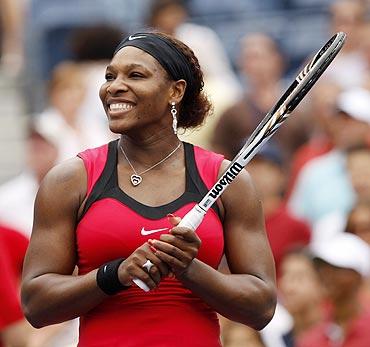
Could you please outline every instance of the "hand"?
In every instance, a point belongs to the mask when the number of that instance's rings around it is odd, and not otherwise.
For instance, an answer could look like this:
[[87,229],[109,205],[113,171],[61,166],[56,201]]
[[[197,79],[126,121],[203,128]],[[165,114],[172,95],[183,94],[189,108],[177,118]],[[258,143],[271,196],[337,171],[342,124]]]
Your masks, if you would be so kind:
[[148,240],[149,244],[154,247],[156,251],[154,253],[158,258],[168,265],[175,276],[177,277],[183,274],[188,268],[192,261],[197,255],[201,244],[201,240],[194,231],[189,228],[181,227],[176,227],[181,220],[181,218],[170,215],[169,220],[175,227],[171,229],[169,234],[163,234],[160,236],[160,240]]
[[[141,280],[151,289],[156,288],[159,284],[162,278],[167,276],[169,272],[169,266],[165,263],[154,254],[151,246],[146,242],[141,246],[134,251],[128,258],[123,261],[119,267],[118,272],[118,277],[121,283],[126,286],[130,286],[134,277]],[[148,259],[154,264],[149,271],[142,266],[147,262]]]

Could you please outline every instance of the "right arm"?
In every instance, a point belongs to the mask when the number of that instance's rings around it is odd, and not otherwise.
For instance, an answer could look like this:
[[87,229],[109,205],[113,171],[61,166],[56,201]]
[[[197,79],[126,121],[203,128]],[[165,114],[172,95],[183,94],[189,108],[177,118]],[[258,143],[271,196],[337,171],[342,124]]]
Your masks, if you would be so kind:
[[30,244],[26,254],[23,271],[22,290],[22,304],[25,315],[32,325],[39,327],[60,322],[74,318],[91,309],[104,299],[104,293],[97,287],[95,278],[97,269],[83,276],[72,276],[76,263],[76,253],[75,230],[77,215],[80,205],[86,193],[86,174],[82,161],[76,158],[54,167],[45,177],[36,196],[33,229]]
[[[72,319],[81,316],[102,302],[107,296],[98,286],[96,280],[98,268],[84,275],[74,276],[73,272],[77,262],[77,255],[75,229],[79,209],[86,195],[87,178],[83,162],[77,157],[53,168],[45,177],[40,187],[36,198],[33,230],[31,239],[24,263],[22,287],[22,303],[25,316],[34,327],[40,327]],[[123,285],[131,285],[132,278],[136,277],[144,281],[151,289],[156,287],[163,276],[167,275],[168,270],[151,251],[148,244],[144,244],[131,254],[121,265],[119,269],[119,279]],[[150,270],[150,275],[140,267],[148,258],[156,265]]]

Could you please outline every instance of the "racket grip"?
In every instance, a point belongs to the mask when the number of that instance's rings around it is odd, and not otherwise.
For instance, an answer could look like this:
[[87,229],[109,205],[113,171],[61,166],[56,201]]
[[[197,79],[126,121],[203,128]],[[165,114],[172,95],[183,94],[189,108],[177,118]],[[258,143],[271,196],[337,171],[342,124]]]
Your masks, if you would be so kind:
[[206,213],[206,211],[205,211],[198,206],[200,205],[195,205],[182,219],[178,226],[182,227],[186,227],[191,229],[195,231],[201,223]]
[[133,281],[137,286],[146,292],[150,291],[150,288],[141,280],[137,278],[134,278]]
[[[205,211],[198,206],[200,205],[195,205],[182,219],[178,226],[182,227],[186,227],[191,229],[195,231],[197,228],[201,223],[206,213],[206,211]],[[150,289],[144,282],[137,278],[134,278],[133,281],[137,286],[146,292],[150,291]]]

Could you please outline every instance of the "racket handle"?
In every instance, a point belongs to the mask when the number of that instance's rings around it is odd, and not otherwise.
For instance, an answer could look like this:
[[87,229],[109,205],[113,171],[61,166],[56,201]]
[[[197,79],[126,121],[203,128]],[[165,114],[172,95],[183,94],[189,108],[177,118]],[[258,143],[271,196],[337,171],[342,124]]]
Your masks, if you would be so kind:
[[[141,280],[137,278],[134,278],[133,281],[137,286],[146,292],[150,291],[150,288]],[[143,266],[142,267],[146,269],[149,272],[152,266],[154,266],[154,265],[151,261],[147,259],[147,260]]]
[[195,231],[201,223],[206,213],[207,212],[200,208],[198,204],[197,204],[184,216],[178,226],[182,227],[186,227],[191,229]]
[[133,281],[137,286],[146,292],[150,291],[150,288],[141,280],[137,278],[134,278]]
[[[186,227],[191,229],[195,231],[197,228],[201,223],[206,213],[206,211],[205,211],[198,206],[200,205],[195,205],[182,219],[178,226],[182,227]],[[137,278],[134,278],[133,281],[137,286],[146,292],[150,291],[150,288],[141,280]]]

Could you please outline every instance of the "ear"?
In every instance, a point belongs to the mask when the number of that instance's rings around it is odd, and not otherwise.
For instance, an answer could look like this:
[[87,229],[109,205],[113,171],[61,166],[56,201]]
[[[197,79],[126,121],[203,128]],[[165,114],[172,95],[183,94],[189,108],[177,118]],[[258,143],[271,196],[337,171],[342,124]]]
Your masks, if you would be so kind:
[[181,79],[177,81],[174,81],[170,90],[169,99],[169,103],[176,102],[174,103],[179,104],[183,98],[183,96],[184,96],[187,84],[185,80]]

